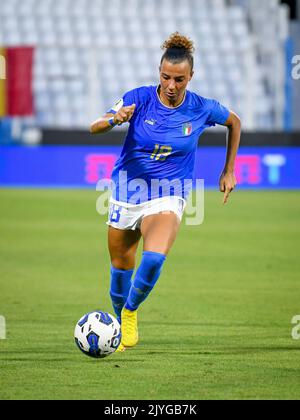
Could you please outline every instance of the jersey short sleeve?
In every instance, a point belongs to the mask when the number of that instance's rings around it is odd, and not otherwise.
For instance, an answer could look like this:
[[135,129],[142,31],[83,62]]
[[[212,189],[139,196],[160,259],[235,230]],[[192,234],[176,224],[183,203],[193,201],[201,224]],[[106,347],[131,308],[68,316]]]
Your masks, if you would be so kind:
[[138,96],[135,89],[124,94],[123,98],[119,99],[115,104],[115,105],[108,110],[107,113],[115,114],[123,107],[129,106],[135,103],[138,108]]
[[228,119],[230,115],[230,113],[229,109],[219,103],[218,101],[214,100],[210,100],[210,113],[207,122],[210,126],[215,126],[216,124],[220,125],[224,125]]

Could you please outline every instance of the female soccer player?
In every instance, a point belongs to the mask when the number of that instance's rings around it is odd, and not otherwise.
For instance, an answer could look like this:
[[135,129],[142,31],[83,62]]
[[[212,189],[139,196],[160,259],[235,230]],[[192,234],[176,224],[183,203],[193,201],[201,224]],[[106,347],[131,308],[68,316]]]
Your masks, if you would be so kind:
[[[134,346],[138,343],[137,310],[153,289],[160,275],[167,256],[176,238],[182,218],[188,192],[176,189],[157,188],[157,182],[168,181],[174,186],[192,178],[199,137],[205,129],[216,124],[227,126],[229,130],[226,162],[220,178],[220,190],[224,195],[223,203],[227,203],[230,194],[236,186],[234,171],[235,160],[240,143],[241,123],[237,115],[214,100],[206,99],[186,89],[194,74],[194,45],[192,41],[176,32],[163,45],[164,52],[160,65],[160,83],[157,87],[153,86],[137,88],[125,94],[123,98],[101,118],[91,125],[91,133],[106,133],[115,126],[130,122],[130,126],[121,155],[115,166],[112,176],[114,184],[109,217],[108,242],[111,261],[111,286],[110,293],[114,310],[122,325],[122,342],[120,350]],[[143,241],[143,257],[132,281],[132,277],[136,264],[136,253],[141,237]]]

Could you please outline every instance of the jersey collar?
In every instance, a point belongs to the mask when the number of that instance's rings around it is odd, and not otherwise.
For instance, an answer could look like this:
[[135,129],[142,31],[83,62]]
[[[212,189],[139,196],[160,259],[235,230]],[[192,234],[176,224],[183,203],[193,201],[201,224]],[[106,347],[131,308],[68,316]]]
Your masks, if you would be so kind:
[[159,102],[162,106],[168,109],[173,110],[180,108],[185,102],[186,101],[187,91],[185,91],[184,97],[181,103],[175,107],[170,107],[164,104],[161,100],[158,92],[160,87],[162,86],[158,85],[156,91],[156,95]]

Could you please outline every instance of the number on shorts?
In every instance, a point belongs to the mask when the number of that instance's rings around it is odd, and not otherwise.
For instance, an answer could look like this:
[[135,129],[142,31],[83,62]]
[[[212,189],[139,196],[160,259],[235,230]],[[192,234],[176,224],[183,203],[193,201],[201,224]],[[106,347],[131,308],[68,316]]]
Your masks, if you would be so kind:
[[113,205],[111,210],[110,217],[110,222],[117,223],[120,221],[121,215],[121,207],[116,205]]

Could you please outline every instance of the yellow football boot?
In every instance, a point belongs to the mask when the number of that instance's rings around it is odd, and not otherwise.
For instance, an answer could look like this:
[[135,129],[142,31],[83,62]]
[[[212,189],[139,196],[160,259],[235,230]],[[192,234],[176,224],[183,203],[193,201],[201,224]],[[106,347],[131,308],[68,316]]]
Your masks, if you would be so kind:
[[122,353],[126,351],[126,348],[121,342],[118,348],[117,347],[116,353]]
[[132,311],[128,310],[124,307],[122,311],[121,318],[121,325],[122,337],[121,342],[124,347],[134,347],[138,342],[138,338],[137,315],[137,309],[136,311]]

